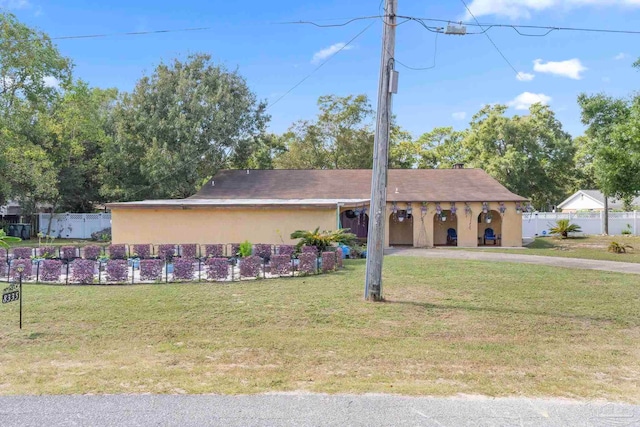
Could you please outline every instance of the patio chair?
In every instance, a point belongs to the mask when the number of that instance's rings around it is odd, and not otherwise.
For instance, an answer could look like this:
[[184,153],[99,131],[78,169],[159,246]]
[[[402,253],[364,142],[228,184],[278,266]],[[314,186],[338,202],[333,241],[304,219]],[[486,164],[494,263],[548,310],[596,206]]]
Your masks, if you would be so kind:
[[447,231],[447,245],[457,245],[457,233],[455,229],[453,228],[449,228]]
[[492,244],[496,245],[499,238],[498,236],[494,234],[494,230],[491,228],[487,228],[486,230],[485,228],[484,239],[484,245],[486,245],[488,240],[489,241],[493,241],[494,243]]

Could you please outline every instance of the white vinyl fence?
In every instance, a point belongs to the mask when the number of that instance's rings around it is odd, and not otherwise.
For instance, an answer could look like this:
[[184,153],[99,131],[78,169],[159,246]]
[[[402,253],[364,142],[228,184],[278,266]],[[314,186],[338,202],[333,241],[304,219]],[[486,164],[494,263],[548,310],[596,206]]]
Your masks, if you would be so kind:
[[[604,212],[568,213],[550,213],[538,212],[536,213],[527,213],[523,214],[523,237],[527,238],[529,237],[544,236],[550,235],[549,229],[554,226],[557,220],[562,219],[569,219],[571,223],[579,225],[581,227],[583,235],[596,235],[604,233]],[[640,212],[635,211],[631,212],[609,212],[609,235],[621,235],[623,230],[628,230],[634,235],[640,234]]]
[[111,213],[105,213],[86,214],[78,213],[71,213],[55,214],[52,219],[50,213],[41,213],[39,216],[39,229],[38,231],[46,235],[49,228],[49,222],[51,218],[51,226],[49,235],[59,238],[71,238],[86,239],[90,238],[92,233],[111,227]]

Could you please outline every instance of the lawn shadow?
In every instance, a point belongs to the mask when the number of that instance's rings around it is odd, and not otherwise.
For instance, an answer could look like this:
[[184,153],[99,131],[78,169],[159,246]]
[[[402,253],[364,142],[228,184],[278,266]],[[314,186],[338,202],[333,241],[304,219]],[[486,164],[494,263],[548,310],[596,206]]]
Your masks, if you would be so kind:
[[[521,310],[505,308],[480,307],[466,304],[456,305],[437,304],[415,301],[406,301],[385,299],[383,303],[393,304],[410,305],[426,309],[439,310],[459,310],[475,312],[480,312],[506,314],[514,314],[538,316],[552,317],[584,321],[606,322],[610,323],[615,321],[615,319],[595,316],[577,315],[562,313],[555,313],[530,310]],[[623,322],[626,324],[630,322]]]

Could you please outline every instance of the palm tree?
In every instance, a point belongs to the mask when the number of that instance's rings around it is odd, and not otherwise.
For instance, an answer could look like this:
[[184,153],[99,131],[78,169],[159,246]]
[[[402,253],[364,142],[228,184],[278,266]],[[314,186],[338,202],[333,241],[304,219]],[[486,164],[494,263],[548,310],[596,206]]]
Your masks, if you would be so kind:
[[352,233],[348,233],[349,229],[341,229],[333,231],[320,231],[319,227],[313,231],[297,230],[290,235],[291,239],[301,239],[297,245],[298,249],[304,245],[309,246],[315,246],[318,250],[320,254],[335,243],[339,243],[347,245],[353,244],[356,240],[356,235]]
[[579,225],[575,224],[570,224],[569,219],[561,219],[556,222],[556,225],[550,228],[550,232],[553,234],[558,234],[564,239],[568,238],[568,233],[580,232],[582,231]]

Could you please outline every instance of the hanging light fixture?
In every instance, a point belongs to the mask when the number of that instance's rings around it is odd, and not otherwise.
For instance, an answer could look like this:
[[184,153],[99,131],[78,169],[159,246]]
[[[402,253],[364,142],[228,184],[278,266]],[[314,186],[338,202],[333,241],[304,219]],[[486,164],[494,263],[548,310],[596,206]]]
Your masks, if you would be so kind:
[[451,215],[452,217],[456,215],[457,211],[457,208],[455,202],[451,202],[451,208],[450,206]]
[[500,202],[499,205],[499,211],[501,215],[504,215],[507,209],[504,203],[505,202]]
[[421,210],[422,214],[426,214],[427,212],[427,208],[428,202],[422,202]]
[[483,202],[482,205],[482,213],[487,214],[489,210],[489,204],[487,202]]
[[522,206],[520,202],[516,202],[516,212],[517,214],[521,214],[522,212]]
[[407,202],[407,210],[406,208],[407,217],[413,216],[412,215],[412,207],[411,202]]

